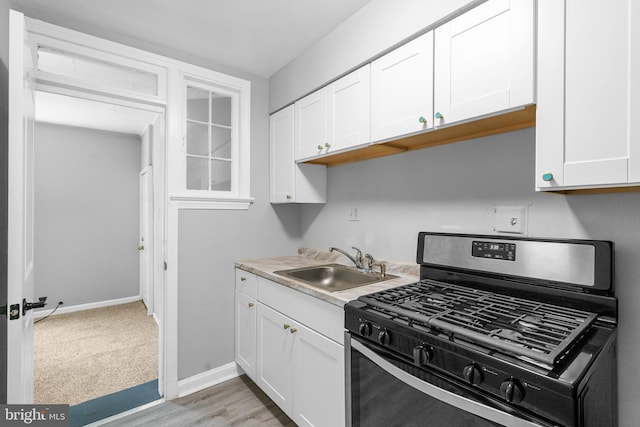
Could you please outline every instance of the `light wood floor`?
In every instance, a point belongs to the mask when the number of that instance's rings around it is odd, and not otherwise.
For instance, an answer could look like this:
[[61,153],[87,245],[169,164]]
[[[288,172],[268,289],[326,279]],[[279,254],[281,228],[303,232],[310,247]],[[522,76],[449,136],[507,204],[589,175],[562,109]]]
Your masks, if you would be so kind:
[[258,426],[265,427],[296,426],[253,382],[244,375],[185,397],[168,402],[104,425],[109,426],[146,426],[161,427],[224,426]]

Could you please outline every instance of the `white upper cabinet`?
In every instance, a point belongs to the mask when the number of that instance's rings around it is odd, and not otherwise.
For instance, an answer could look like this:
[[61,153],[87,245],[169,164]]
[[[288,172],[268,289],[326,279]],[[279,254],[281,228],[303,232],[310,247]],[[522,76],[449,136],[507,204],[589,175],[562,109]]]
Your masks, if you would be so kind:
[[295,160],[301,160],[370,142],[370,65],[358,69],[300,100],[295,103]]
[[433,30],[400,47],[371,63],[371,141],[378,141],[431,128],[433,127]]
[[270,116],[270,203],[326,203],[326,165],[296,164],[294,157],[294,143],[295,121],[294,106],[292,105]]
[[352,147],[370,142],[370,65],[368,64],[333,82],[327,88],[327,142],[326,151],[330,152]]
[[534,36],[535,4],[533,0],[490,0],[435,29],[434,116],[435,126],[471,119],[535,102],[534,91]]
[[295,160],[298,160],[315,156],[325,151],[328,146],[327,135],[327,88],[325,87],[294,103],[295,109]]
[[640,93],[640,84],[636,81],[640,71],[640,11],[630,0],[610,2],[604,11],[602,3],[595,0],[538,0],[538,94],[536,144],[536,188],[540,190],[573,189],[636,185],[640,182],[640,124],[638,120]]

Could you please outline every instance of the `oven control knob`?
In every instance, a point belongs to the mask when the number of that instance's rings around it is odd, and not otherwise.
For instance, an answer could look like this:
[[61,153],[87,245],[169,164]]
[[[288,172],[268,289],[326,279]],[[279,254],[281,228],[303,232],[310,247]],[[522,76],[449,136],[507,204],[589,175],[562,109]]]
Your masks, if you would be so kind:
[[463,377],[469,384],[474,385],[478,385],[482,383],[483,379],[483,375],[481,371],[478,366],[474,364],[470,364],[463,368]]
[[359,327],[358,331],[361,336],[366,337],[370,336],[372,333],[372,327],[371,323],[367,322],[364,322],[359,325]]
[[522,401],[524,397],[524,390],[522,386],[518,381],[514,379],[503,381],[500,387],[500,392],[507,402],[512,403],[518,403]]
[[432,358],[432,350],[424,345],[420,345],[413,348],[413,356],[414,364],[419,366],[422,365],[426,365]]
[[389,331],[385,330],[384,330],[380,332],[379,331],[378,338],[379,343],[385,346],[389,345],[391,341],[391,335]]

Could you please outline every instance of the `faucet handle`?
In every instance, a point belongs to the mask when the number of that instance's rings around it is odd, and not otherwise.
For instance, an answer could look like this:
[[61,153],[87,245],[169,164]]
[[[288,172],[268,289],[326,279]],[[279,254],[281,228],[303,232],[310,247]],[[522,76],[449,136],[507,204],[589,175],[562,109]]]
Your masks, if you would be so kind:
[[366,268],[368,272],[372,272],[373,271],[374,259],[372,255],[368,253],[367,252],[364,256],[364,257],[367,261]]
[[362,251],[356,247],[352,246],[352,249],[356,250],[356,260],[360,262],[362,261],[363,257]]

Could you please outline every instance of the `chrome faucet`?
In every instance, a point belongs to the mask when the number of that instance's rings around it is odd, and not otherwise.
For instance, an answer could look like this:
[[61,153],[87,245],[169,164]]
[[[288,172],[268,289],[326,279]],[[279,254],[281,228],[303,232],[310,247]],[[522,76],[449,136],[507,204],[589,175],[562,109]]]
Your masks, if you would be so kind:
[[331,252],[336,251],[340,252],[352,261],[358,269],[362,269],[362,261],[363,259],[361,250],[355,247],[351,248],[356,250],[356,254],[355,257],[352,256],[343,250],[340,249],[335,247],[330,247],[329,251]]

